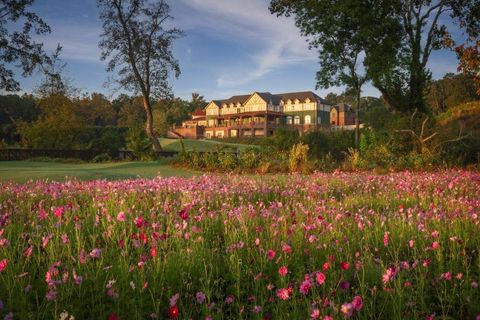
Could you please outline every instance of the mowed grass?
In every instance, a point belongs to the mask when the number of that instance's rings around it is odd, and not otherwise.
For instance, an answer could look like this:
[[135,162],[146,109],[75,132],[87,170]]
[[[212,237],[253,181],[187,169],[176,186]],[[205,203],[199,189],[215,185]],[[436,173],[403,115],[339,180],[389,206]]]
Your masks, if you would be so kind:
[[124,179],[140,177],[145,178],[150,178],[158,176],[168,177],[173,176],[190,177],[199,173],[169,166],[162,161],[100,163],[70,164],[51,162],[21,161],[0,161],[0,180],[4,181],[11,180],[17,182],[25,182],[29,180],[47,179],[58,181],[62,181],[69,177],[73,177],[82,180],[107,179]]
[[[183,139],[184,146],[186,151],[193,150],[204,152],[212,151],[216,151],[220,148],[224,148],[226,147],[239,149],[240,151],[252,146],[251,145],[230,143],[225,143],[216,141],[208,140],[203,140]],[[181,144],[180,139],[175,139],[162,138],[160,141],[162,146],[165,150],[172,151],[181,151]]]

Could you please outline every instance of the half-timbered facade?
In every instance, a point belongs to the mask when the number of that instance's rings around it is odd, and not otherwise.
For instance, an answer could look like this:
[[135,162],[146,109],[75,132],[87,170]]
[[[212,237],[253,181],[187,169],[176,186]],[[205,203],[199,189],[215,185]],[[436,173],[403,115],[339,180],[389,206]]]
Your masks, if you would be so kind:
[[260,137],[272,135],[277,128],[282,127],[296,129],[301,133],[323,127],[329,127],[329,116],[332,105],[312,92],[300,92],[277,94],[254,92],[253,94],[234,96],[225,100],[213,100],[206,106],[206,121],[205,138],[242,137]]

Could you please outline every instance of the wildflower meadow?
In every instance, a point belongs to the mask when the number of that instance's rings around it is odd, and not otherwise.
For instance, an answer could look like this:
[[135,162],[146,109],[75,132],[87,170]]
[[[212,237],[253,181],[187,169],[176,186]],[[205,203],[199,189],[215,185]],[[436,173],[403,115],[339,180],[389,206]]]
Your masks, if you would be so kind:
[[33,181],[23,184],[2,182],[0,192],[0,319],[329,319],[480,319],[480,259],[480,173],[453,170],[433,173],[402,172],[379,175],[368,173],[318,173],[311,175],[273,175],[260,178],[231,175],[208,175],[191,178],[171,178],[51,182]]

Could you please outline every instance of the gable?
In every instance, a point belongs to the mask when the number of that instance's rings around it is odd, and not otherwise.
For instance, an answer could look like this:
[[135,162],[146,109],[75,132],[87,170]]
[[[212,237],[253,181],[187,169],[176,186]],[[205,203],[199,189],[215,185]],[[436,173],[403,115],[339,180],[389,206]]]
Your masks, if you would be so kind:
[[265,105],[269,102],[264,100],[259,94],[255,92],[246,100],[244,104],[245,106],[250,105]]

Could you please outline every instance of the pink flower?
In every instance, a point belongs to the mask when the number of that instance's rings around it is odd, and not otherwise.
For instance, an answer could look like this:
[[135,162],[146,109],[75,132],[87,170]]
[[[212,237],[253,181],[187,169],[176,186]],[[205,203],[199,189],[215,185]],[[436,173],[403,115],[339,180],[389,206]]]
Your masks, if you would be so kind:
[[282,250],[283,252],[288,254],[291,253],[291,246],[287,244],[282,244]]
[[48,215],[46,211],[42,208],[39,211],[38,216],[39,220],[43,220],[47,219]]
[[135,219],[135,223],[138,228],[142,227],[144,221],[143,217],[138,217]]
[[0,261],[0,272],[2,272],[6,269],[7,265],[7,259],[4,259]]
[[452,278],[452,273],[450,272],[445,272],[447,273],[443,273],[440,277],[442,279],[447,280],[445,281],[450,281]]
[[176,305],[179,298],[179,294],[178,293],[174,295],[170,298],[170,305],[171,307]]
[[278,271],[279,274],[281,274],[279,275],[283,277],[287,275],[288,271],[287,267],[285,266],[281,266]]
[[333,320],[333,317],[332,317],[328,315],[327,315],[325,316],[324,316],[323,320]]
[[363,305],[363,301],[361,297],[359,296],[355,296],[352,302],[352,304],[356,311],[360,311],[362,309]]
[[382,276],[382,280],[384,284],[386,284],[391,281],[392,281],[395,276],[397,272],[396,268],[394,267],[389,267],[386,271],[384,275]]
[[341,306],[341,313],[346,317],[351,317],[353,314],[354,310],[355,310],[353,305],[351,304],[353,303],[346,303]]
[[189,216],[188,215],[187,209],[185,208],[184,208],[180,211],[179,215],[182,220],[187,220]]
[[322,269],[324,270],[322,271],[327,271],[328,270],[330,266],[328,262],[325,262],[323,265]]
[[225,303],[228,305],[232,304],[234,301],[234,297],[232,295],[228,295],[225,299]]
[[271,250],[268,250],[267,253],[267,259],[270,261],[272,261],[274,258],[276,254],[275,251]]
[[310,279],[307,274],[307,276],[305,276],[305,280],[301,283],[299,290],[302,294],[307,295],[309,294],[312,284],[311,280]]
[[320,310],[316,308],[312,310],[310,316],[311,319],[319,319],[320,315]]
[[202,304],[203,304],[206,298],[205,294],[202,292],[197,292],[196,295],[196,299],[197,303]]
[[384,239],[383,237],[384,246],[387,247],[389,243],[389,238],[390,240],[389,236],[390,234],[388,231],[384,233]]
[[414,240],[409,240],[409,247],[412,248],[414,247]]
[[61,218],[64,213],[65,210],[64,207],[57,207],[56,209],[55,207],[54,214],[57,218]]
[[284,288],[281,288],[277,290],[276,294],[279,299],[284,300],[288,300],[289,298],[289,290]]
[[349,263],[347,262],[342,262],[341,264],[341,268],[344,270],[348,270],[350,267]]
[[463,276],[463,274],[462,273],[458,273],[456,276],[457,281],[458,280],[461,280]]
[[434,241],[431,246],[432,249],[435,250],[439,248],[440,246],[439,242],[435,241]]
[[326,277],[322,272],[318,272],[316,275],[316,280],[319,285],[321,285],[325,282],[326,278]]
[[23,255],[26,257],[30,257],[32,255],[33,251],[33,246],[29,246],[28,248],[24,250]]
[[117,216],[117,220],[121,222],[124,222],[126,220],[126,216],[124,212],[122,211],[123,212],[119,212]]
[[92,250],[89,254],[91,258],[100,258],[102,251],[102,249],[100,248],[96,248]]

